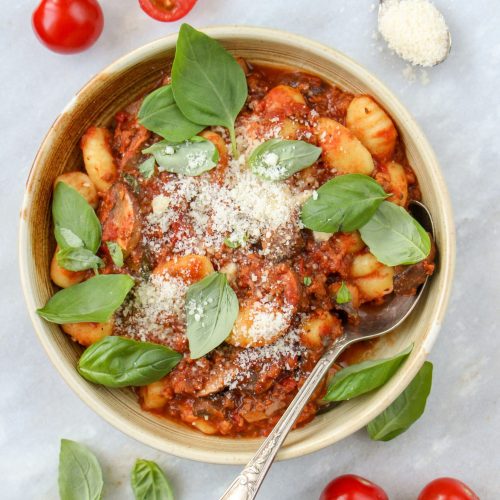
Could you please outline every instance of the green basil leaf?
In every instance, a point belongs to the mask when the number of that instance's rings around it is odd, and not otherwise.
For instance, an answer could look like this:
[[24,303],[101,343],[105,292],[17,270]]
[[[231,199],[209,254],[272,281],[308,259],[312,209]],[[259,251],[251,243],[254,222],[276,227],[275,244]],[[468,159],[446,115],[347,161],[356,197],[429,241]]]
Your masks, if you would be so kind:
[[303,279],[303,284],[307,287],[311,286],[312,282],[312,278],[308,276],[305,276]]
[[320,156],[322,149],[304,141],[294,140],[270,139],[261,144],[253,150],[248,161],[252,169],[253,173],[266,180],[277,181],[283,180],[288,178],[297,172],[312,165]]
[[373,216],[360,230],[361,238],[380,263],[390,266],[414,264],[423,260],[429,255],[431,247],[430,237],[424,229],[405,209],[390,202],[383,202]]
[[371,360],[349,366],[337,372],[330,381],[324,400],[328,401],[341,401],[348,400],[376,389],[384,385],[396,372],[404,361],[412,351],[413,344],[400,353],[390,358],[379,360]]
[[188,289],[186,297],[187,327],[187,336],[189,341],[190,355],[193,359],[203,356],[221,344],[230,334],[239,311],[238,299],[235,293],[228,283],[224,273],[215,272],[200,281],[191,285]]
[[107,322],[114,312],[123,302],[127,294],[134,285],[134,280],[127,274],[111,274],[94,276],[88,280],[65,289],[61,290],[51,297],[45,306],[37,310],[38,315],[51,322],[61,324],[77,322]]
[[398,398],[383,412],[368,424],[367,429],[369,435],[371,439],[379,441],[388,441],[396,437],[404,432],[416,421],[421,417],[425,409],[427,399],[431,389],[433,366],[431,362],[426,361],[413,380]]
[[242,69],[231,54],[222,47],[217,41],[198,31],[187,24],[183,24],[180,29],[172,71],[172,88],[175,100],[183,115],[193,122],[203,125],[210,126],[218,125],[226,127],[229,131],[233,148],[233,154],[237,155],[234,122],[245,103],[248,93],[246,78]]
[[129,173],[122,173],[122,178],[125,182],[130,188],[133,192],[134,194],[138,195],[141,191],[141,189],[139,181],[135,176]]
[[352,299],[351,293],[350,292],[344,281],[342,281],[341,286],[338,291],[336,296],[336,300],[337,304],[342,304],[350,302]]
[[174,143],[166,141],[159,142],[142,151],[145,154],[149,153],[154,155],[160,171],[167,171],[172,173],[183,174],[189,176],[196,176],[215,167],[219,160],[219,154],[215,145],[203,137],[195,136],[188,141],[180,143]]
[[171,85],[167,85],[159,88],[148,95],[144,100],[139,111],[138,118],[141,125],[170,141],[175,142],[181,142],[190,138],[198,133],[205,128],[205,126],[194,123],[184,116],[175,102]]
[[322,185],[310,199],[304,204],[301,214],[301,219],[305,227],[319,232],[334,233],[340,231],[351,232],[361,227],[368,222],[384,199],[388,196],[377,182],[369,176],[358,174],[348,174],[338,176]]
[[171,371],[179,362],[183,355],[163,345],[146,342],[141,342],[119,336],[108,336],[92,345],[85,350],[78,363],[78,371],[86,380],[112,388],[119,388],[129,386],[143,386],[159,380]]
[[56,259],[59,266],[70,271],[80,271],[90,269],[95,269],[104,265],[103,261],[91,251],[84,248],[64,248],[66,249],[59,250],[56,255]]
[[151,178],[154,174],[155,170],[155,159],[154,157],[150,157],[144,161],[139,165],[139,171],[143,177],[143,178],[147,180]]
[[164,473],[155,462],[141,459],[137,459],[131,474],[131,484],[136,500],[174,500],[172,489]]
[[97,252],[100,245],[101,237],[101,225],[93,209],[84,198],[73,188],[63,182],[58,182],[55,188],[52,206],[52,211],[55,227],[59,229],[55,231],[55,235],[57,242],[61,249],[79,246],[78,241],[69,234],[71,233],[83,242],[84,247],[93,253]]
[[84,247],[84,243],[79,237],[70,230],[66,228],[62,228],[56,224],[54,228],[54,232],[56,240],[61,248],[80,248]]
[[59,464],[59,476],[58,480],[60,500],[99,500],[102,498],[103,482],[102,470],[96,457],[88,448],[74,441],[62,439],[60,447]]
[[108,241],[107,240],[106,244],[113,262],[117,267],[123,267],[124,263],[124,258],[122,248],[116,242]]

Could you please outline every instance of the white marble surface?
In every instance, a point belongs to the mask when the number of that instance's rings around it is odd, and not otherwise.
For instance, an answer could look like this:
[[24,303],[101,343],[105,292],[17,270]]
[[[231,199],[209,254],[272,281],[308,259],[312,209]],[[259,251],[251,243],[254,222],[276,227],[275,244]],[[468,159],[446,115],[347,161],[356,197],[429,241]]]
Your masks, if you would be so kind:
[[[500,5],[497,0],[435,0],[448,20],[453,36],[453,50],[448,61],[409,82],[403,75],[404,63],[387,53],[372,37],[377,19],[372,0],[201,0],[186,20],[197,27],[215,24],[236,23],[274,27],[296,32],[341,50],[374,72],[397,94],[416,117],[437,152],[453,199],[458,233],[458,258],[455,284],[447,318],[430,357],[435,365],[435,382],[425,415],[409,432],[389,443],[372,443],[362,431],[313,455],[274,465],[259,498],[301,500],[316,499],[323,485],[332,477],[349,472],[362,474],[384,486],[392,499],[414,499],[425,483],[438,475],[455,475],[470,484],[485,499],[500,499],[500,429],[499,386],[500,370],[499,299],[500,213],[499,138],[500,100],[497,95],[500,78]],[[3,1],[0,20],[1,80],[0,212],[3,216],[0,266],[3,278],[1,291],[0,436],[0,499],[57,499],[57,468],[59,441],[63,437],[84,442],[94,450],[102,463],[106,480],[105,499],[132,499],[128,484],[129,471],[137,456],[157,460],[169,475],[179,499],[215,500],[238,471],[238,467],[201,464],[162,454],[121,434],[86,407],[66,385],[49,362],[33,332],[19,285],[17,258],[17,217],[29,168],[45,132],[66,103],[89,78],[118,57],[143,44],[177,30],[178,24],[158,24],[141,13],[135,0],[102,0],[106,23],[102,37],[92,49],[77,56],[53,55],[38,44],[31,31],[30,16],[36,0]]]

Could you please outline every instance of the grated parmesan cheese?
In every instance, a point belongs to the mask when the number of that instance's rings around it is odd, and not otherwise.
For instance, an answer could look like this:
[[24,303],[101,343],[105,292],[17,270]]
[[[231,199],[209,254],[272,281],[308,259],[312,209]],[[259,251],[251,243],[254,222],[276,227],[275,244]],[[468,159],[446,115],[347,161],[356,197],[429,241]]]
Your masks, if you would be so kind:
[[404,59],[415,65],[432,66],[444,59],[449,49],[449,32],[443,16],[429,0],[385,0],[380,7],[378,22],[379,31],[386,40],[389,47]]

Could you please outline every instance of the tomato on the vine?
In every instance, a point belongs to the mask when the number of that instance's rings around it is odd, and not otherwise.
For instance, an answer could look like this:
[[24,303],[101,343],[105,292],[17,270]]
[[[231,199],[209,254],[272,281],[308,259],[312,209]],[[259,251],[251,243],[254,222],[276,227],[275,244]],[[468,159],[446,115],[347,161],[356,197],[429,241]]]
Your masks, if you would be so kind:
[[178,20],[188,14],[195,4],[197,0],[139,0],[139,3],[142,9],[151,17],[159,21],[170,22]]
[[377,485],[359,476],[350,474],[346,475],[340,476],[333,480],[326,486],[321,495],[319,500],[388,500],[388,497],[384,490]]
[[41,42],[50,49],[55,52],[66,54],[80,52],[94,44],[101,34],[103,27],[103,13],[97,0],[42,0],[34,12],[32,18],[33,29]]
[[462,482],[456,479],[448,477],[443,477],[434,480],[425,486],[418,496],[418,500],[479,500],[478,495],[472,491],[469,487]]

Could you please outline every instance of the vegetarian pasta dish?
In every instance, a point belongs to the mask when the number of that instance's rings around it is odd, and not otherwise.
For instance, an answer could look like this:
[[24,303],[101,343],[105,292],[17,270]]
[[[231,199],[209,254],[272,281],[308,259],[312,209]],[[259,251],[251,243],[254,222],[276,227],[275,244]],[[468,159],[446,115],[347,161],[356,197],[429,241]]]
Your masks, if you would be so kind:
[[[421,199],[418,184],[393,121],[372,96],[347,93],[315,76],[290,68],[272,67],[234,58],[216,41],[184,24],[179,35],[175,59],[155,88],[117,113],[110,127],[90,127],[80,140],[85,170],[65,173],[56,178],[52,210],[57,245],[50,269],[51,280],[61,289],[37,312],[46,320],[58,323],[73,340],[86,347],[77,367],[83,378],[110,387],[134,386],[143,409],[188,425],[204,433],[235,437],[252,437],[268,435],[323,353],[343,334],[342,321],[356,322],[358,308],[365,303],[382,303],[388,294],[413,294],[433,271],[433,242],[407,209],[411,201]],[[328,383],[326,379],[306,406],[295,426],[309,422],[321,407]]]

